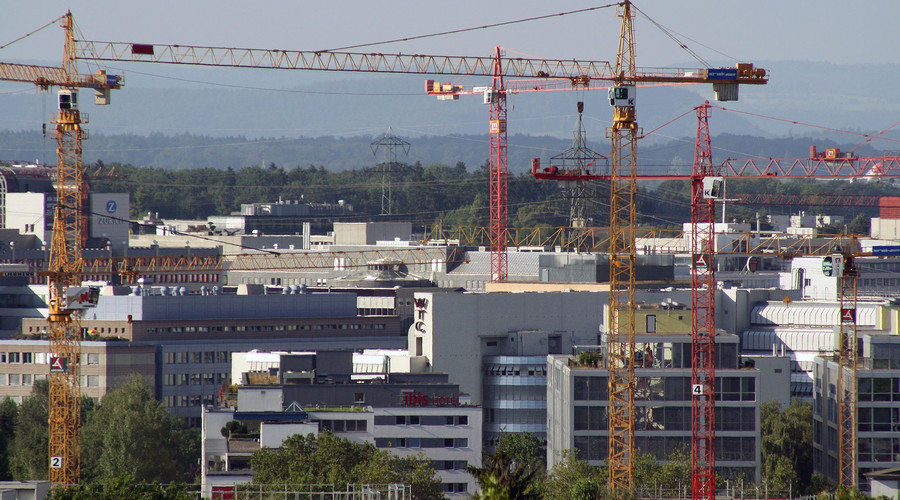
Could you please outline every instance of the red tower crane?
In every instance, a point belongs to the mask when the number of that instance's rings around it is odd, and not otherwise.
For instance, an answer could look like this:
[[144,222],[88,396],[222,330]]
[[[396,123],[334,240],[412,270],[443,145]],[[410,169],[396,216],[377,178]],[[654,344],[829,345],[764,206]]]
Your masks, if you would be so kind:
[[691,215],[692,229],[691,238],[692,330],[691,334],[692,352],[691,400],[692,404],[692,442],[691,453],[692,475],[692,498],[715,498],[715,300],[716,286],[713,256],[715,249],[715,213],[716,183],[708,181],[714,173],[708,122],[709,102],[696,108],[698,119],[691,183]]

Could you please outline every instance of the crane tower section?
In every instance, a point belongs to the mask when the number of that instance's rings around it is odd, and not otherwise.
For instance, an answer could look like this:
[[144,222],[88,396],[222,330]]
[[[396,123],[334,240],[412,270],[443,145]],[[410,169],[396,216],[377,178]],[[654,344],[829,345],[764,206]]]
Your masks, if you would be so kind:
[[607,349],[608,355],[608,392],[609,396],[608,441],[609,489],[617,494],[633,490],[634,440],[634,416],[635,279],[636,175],[636,145],[638,133],[635,110],[635,70],[633,28],[633,14],[630,2],[626,0],[618,9],[618,15],[622,19],[618,50],[614,73],[614,86],[609,89],[610,104],[614,106],[614,120],[608,134],[611,141],[610,192],[610,235],[609,239],[610,285]]
[[691,268],[692,286],[692,383],[691,387],[692,417],[692,442],[691,453],[692,475],[692,498],[715,500],[715,297],[716,289],[714,256],[715,246],[715,199],[720,196],[723,179],[714,177],[708,121],[709,102],[697,108],[698,123],[691,186],[691,246],[692,264]]

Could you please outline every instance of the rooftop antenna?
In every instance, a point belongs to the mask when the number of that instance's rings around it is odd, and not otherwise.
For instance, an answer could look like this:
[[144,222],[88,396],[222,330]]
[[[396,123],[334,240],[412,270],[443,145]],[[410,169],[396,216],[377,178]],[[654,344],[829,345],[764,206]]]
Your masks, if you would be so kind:
[[377,155],[379,147],[385,147],[385,161],[381,164],[382,176],[382,184],[381,215],[390,215],[392,208],[391,178],[395,163],[395,149],[399,147],[407,156],[410,150],[410,143],[400,138],[393,135],[390,125],[387,132],[380,138],[372,142],[370,146],[373,152],[373,155]]

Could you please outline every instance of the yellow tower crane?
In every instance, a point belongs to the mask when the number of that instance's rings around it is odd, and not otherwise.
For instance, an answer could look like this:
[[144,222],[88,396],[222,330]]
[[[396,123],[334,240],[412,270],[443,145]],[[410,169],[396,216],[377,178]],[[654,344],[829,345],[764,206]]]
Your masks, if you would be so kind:
[[50,362],[49,385],[49,476],[52,484],[77,484],[80,474],[79,425],[80,419],[79,364],[81,336],[77,312],[96,303],[98,290],[81,286],[82,254],[84,168],[82,164],[82,141],[85,137],[84,123],[89,120],[78,110],[78,89],[83,88],[95,89],[95,104],[108,104],[110,90],[121,88],[120,78],[101,71],[94,75],[79,75],[77,71],[72,14],[68,12],[58,20],[65,33],[63,61],[60,68],[40,66],[0,63],[0,80],[32,83],[44,90],[58,86],[58,113],[52,120],[55,125],[54,136],[57,142],[56,191],[57,200],[55,209],[48,270]]

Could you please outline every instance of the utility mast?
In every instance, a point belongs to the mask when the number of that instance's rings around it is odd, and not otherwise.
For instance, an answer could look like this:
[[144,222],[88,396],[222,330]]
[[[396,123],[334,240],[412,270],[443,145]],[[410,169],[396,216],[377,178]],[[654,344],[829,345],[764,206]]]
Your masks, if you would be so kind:
[[591,173],[599,160],[607,160],[607,157],[588,148],[586,142],[582,118],[584,103],[580,101],[577,104],[577,116],[574,130],[572,147],[564,152],[551,157],[551,168],[558,167],[555,171],[560,171],[569,176],[573,176],[575,180],[563,180],[559,181],[570,204],[569,217],[569,226],[574,229],[582,229],[589,226],[589,222],[586,216],[586,201],[592,196],[589,181],[581,177]]
[[392,186],[393,174],[395,163],[395,149],[399,147],[403,151],[405,155],[408,155],[410,148],[410,143],[400,138],[393,135],[391,126],[386,133],[380,138],[372,142],[370,146],[375,156],[379,148],[385,148],[385,160],[382,164],[382,171],[381,188],[382,192],[381,201],[381,215],[391,215],[392,211]]

